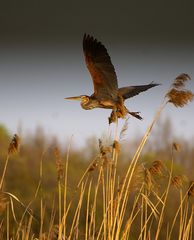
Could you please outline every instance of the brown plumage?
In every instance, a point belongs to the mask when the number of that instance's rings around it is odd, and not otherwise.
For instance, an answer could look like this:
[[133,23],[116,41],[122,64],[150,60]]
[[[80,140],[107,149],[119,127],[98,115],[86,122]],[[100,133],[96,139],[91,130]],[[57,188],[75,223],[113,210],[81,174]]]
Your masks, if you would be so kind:
[[114,67],[112,63],[109,55],[106,49],[103,44],[96,39],[89,35],[85,34],[83,38],[83,49],[85,57],[86,64],[92,78],[94,87],[94,93],[90,96],[82,95],[75,97],[70,97],[65,99],[81,100],[81,107],[87,110],[95,108],[100,108],[113,109],[111,116],[109,119],[109,123],[114,122],[116,119],[121,117],[124,118],[128,113],[137,118],[142,119],[138,112],[130,112],[124,105],[125,100],[139,94],[140,93],[160,84],[151,83],[146,85],[134,86],[130,86],[126,87],[118,88],[118,83],[116,73]]

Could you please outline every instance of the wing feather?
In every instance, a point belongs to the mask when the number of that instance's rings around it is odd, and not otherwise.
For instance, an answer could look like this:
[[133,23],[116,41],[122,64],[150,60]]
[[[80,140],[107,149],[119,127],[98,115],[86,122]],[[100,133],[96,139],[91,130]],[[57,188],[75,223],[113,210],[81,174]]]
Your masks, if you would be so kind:
[[131,86],[127,87],[119,88],[119,90],[118,90],[120,95],[125,99],[127,99],[137,95],[142,92],[147,90],[153,87],[160,85],[161,84],[151,83],[150,84],[144,85],[135,86]]
[[98,41],[91,36],[85,34],[83,40],[83,49],[85,57],[86,64],[89,71],[92,77],[94,88],[94,93],[95,97],[100,98],[113,98],[117,97],[118,89],[117,77],[115,71],[113,64],[112,65],[111,60],[106,49],[102,43]]

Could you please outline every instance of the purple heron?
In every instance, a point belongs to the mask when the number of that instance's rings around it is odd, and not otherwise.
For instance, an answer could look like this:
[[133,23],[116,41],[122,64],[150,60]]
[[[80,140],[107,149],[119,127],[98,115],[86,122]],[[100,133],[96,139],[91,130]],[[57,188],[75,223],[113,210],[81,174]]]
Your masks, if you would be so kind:
[[125,100],[139,94],[140,93],[160,84],[152,83],[145,85],[134,86],[130,86],[119,88],[118,87],[117,77],[114,68],[107,50],[103,44],[93,37],[85,34],[83,38],[83,49],[85,57],[86,64],[92,78],[94,87],[94,92],[91,96],[83,95],[72,97],[65,98],[65,99],[76,100],[81,100],[81,107],[86,110],[89,110],[94,108],[98,108],[113,109],[113,110],[109,119],[109,123],[114,122],[118,118],[122,117],[123,119],[127,113],[139,119],[142,119],[138,112],[130,112],[124,105]]

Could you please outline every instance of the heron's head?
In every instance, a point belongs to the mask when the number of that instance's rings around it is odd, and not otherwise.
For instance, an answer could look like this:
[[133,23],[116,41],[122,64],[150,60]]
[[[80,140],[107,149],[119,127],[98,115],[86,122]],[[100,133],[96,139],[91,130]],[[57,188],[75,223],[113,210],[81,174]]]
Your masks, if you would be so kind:
[[69,97],[68,97],[64,99],[71,100],[76,100],[81,101],[81,104],[82,108],[86,109],[87,110],[91,109],[94,107],[90,106],[90,97],[86,95],[79,95],[81,96]]

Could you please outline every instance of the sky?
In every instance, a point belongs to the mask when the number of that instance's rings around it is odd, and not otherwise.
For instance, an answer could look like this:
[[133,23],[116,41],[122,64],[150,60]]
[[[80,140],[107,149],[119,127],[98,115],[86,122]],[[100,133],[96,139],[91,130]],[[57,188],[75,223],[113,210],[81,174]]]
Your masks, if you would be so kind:
[[[90,75],[85,65],[82,47],[82,40],[84,33],[91,34],[106,46],[117,74],[119,86],[148,84],[153,81],[162,85],[126,101],[126,106],[132,111],[140,111],[144,121],[129,118],[128,137],[143,133],[151,121],[172,81],[176,76],[183,72],[188,73],[192,79],[187,88],[194,90],[194,33],[193,29],[194,15],[194,4],[193,0],[179,1],[148,1],[100,1],[51,1],[46,1],[6,1],[0,3],[0,124],[4,124],[11,133],[16,133],[21,126],[25,134],[32,132],[39,126],[43,127],[46,134],[57,136],[62,142],[66,142],[73,134],[74,138],[74,144],[79,146],[89,137],[93,135],[100,137],[108,132],[108,122],[109,110],[97,109],[86,111],[81,108],[78,102],[65,101],[64,97],[73,96],[84,94],[90,95],[94,92]],[[165,110],[162,117],[171,117],[176,133],[187,137],[194,136],[193,122],[194,110],[194,102],[182,109],[177,109],[170,105]],[[123,125],[124,121],[120,119],[119,124]]]

